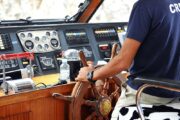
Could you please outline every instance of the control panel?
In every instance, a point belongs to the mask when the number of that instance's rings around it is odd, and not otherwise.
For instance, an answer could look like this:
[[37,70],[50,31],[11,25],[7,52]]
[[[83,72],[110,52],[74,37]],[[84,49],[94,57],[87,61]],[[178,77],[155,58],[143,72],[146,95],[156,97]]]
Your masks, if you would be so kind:
[[118,41],[119,40],[117,32],[115,28],[113,27],[102,27],[94,29],[94,34],[97,41]]
[[[92,23],[84,24],[74,23],[76,24],[70,23],[72,24],[66,24],[44,25],[32,25],[18,27],[12,26],[5,27],[0,29],[1,32],[0,37],[0,54],[13,53],[18,53],[26,51],[27,52],[33,52],[36,58],[32,62],[33,67],[35,76],[48,74],[53,73],[58,73],[61,62],[59,59],[61,59],[63,52],[69,49],[74,49],[83,51],[87,60],[92,61],[96,64],[99,60],[103,60],[108,61],[111,56],[111,51],[113,43],[119,43],[119,50],[121,46],[121,41],[123,41],[125,37],[125,28],[127,27],[127,23]],[[23,59],[5,61],[5,65],[6,71],[26,68],[25,67],[29,64],[29,60],[25,58],[21,58]],[[78,64],[75,63],[75,61],[69,61],[69,63],[73,69],[77,72],[77,65],[79,66],[80,61],[76,61]],[[0,73],[4,65],[4,61],[0,61]]]
[[99,44],[98,46],[101,58],[107,59],[111,57],[111,44]]
[[55,50],[59,50],[60,48],[60,42],[57,31],[53,30],[45,30],[41,31],[32,31],[20,32],[17,34],[20,41],[25,51],[30,52],[37,53],[41,53],[50,52]]
[[0,51],[12,50],[13,49],[12,42],[8,34],[0,34]]
[[5,69],[6,71],[15,70],[19,68],[19,65],[17,60],[15,59],[10,60],[0,61],[0,73],[2,73],[3,66],[4,68],[5,66]]

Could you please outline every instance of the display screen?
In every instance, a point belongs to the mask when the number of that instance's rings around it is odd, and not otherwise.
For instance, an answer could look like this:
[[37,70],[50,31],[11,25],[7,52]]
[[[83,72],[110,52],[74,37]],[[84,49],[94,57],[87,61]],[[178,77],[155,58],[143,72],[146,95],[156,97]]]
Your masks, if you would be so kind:
[[88,43],[89,42],[86,31],[82,29],[72,29],[74,30],[69,30],[65,31],[65,36],[68,44],[77,44]]
[[113,29],[99,29],[95,30],[95,34],[107,34],[116,33],[115,29],[111,28]]

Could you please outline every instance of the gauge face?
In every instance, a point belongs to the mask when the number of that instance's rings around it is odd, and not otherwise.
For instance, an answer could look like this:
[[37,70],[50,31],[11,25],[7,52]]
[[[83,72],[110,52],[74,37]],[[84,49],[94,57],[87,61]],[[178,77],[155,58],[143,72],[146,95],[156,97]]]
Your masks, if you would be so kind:
[[50,36],[50,32],[46,32],[46,36]]
[[44,46],[45,50],[48,50],[49,46],[50,45],[46,44]]
[[46,41],[46,36],[42,36],[42,41]]
[[34,47],[34,43],[30,40],[26,40],[28,41],[24,41],[26,42],[24,43],[26,48],[30,50],[32,50]]
[[52,34],[54,35],[52,36],[55,36],[57,35],[57,32],[55,31],[54,30]]
[[23,33],[21,33],[20,36],[21,38],[25,38],[25,34]]
[[53,38],[51,40],[51,45],[54,47],[58,47],[58,45],[59,43],[57,39]]
[[31,37],[33,36],[32,33],[28,33],[27,35],[29,38],[33,38]]
[[35,40],[38,41],[41,39],[39,37],[35,37]]
[[38,45],[38,47],[37,45],[38,49],[42,49],[42,45]]

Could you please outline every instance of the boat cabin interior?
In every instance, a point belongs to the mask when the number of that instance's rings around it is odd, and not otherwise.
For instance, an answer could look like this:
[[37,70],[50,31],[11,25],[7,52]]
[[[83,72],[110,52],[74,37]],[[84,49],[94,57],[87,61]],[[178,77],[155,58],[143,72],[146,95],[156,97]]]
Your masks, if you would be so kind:
[[[79,5],[79,9],[77,13],[71,17],[68,16],[63,19],[35,19],[5,20],[0,20],[0,82],[1,86],[0,93],[0,120],[109,120],[111,116],[114,107],[121,93],[121,88],[128,75],[128,71],[123,71],[119,76],[112,76],[103,80],[99,80],[94,84],[75,80],[81,67],[90,65],[94,65],[97,69],[107,63],[115,56],[121,48],[126,36],[126,31],[128,26],[128,22],[89,23],[89,21],[104,1],[105,0],[85,0]],[[144,82],[147,86],[149,83],[153,86],[172,89],[178,91],[180,84],[176,83],[168,84],[169,82],[161,84],[161,80],[158,84],[149,79],[137,78],[137,82]],[[70,72],[68,80],[62,80],[66,73],[63,74],[60,68],[65,58],[69,66],[69,72]],[[141,93],[139,93],[137,99],[138,102]],[[142,117],[143,113],[139,113]]]

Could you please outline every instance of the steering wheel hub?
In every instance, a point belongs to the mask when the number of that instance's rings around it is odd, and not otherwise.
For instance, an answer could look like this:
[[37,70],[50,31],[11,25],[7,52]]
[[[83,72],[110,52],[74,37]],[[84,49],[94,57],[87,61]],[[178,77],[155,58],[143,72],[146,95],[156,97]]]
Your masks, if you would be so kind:
[[108,97],[104,97],[102,98],[101,98],[98,104],[98,108],[99,112],[102,116],[108,116],[111,111],[112,107],[111,101]]

